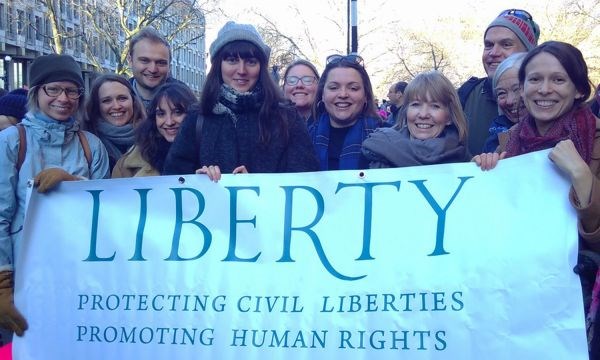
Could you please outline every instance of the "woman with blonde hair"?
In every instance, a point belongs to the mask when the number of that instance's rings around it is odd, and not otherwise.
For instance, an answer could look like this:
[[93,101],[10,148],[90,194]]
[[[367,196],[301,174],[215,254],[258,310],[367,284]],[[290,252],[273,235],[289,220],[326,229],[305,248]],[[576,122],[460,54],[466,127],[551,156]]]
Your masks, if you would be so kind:
[[392,128],[381,128],[374,132],[363,143],[363,153],[370,162],[370,168],[402,167],[411,166],[461,162],[467,162],[471,159],[466,147],[467,127],[465,117],[456,90],[450,81],[441,73],[437,71],[430,71],[419,74],[408,85],[405,90],[402,110],[397,124]]

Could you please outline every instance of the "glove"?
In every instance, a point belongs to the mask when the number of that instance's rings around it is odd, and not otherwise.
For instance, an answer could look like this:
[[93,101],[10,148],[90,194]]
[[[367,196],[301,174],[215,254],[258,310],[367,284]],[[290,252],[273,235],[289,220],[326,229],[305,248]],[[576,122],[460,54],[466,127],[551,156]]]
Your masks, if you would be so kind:
[[4,271],[0,273],[0,327],[14,331],[18,336],[22,336],[28,327],[26,320],[24,318],[15,307],[13,297],[13,286],[12,271]]
[[56,187],[60,182],[65,181],[72,181],[79,180],[79,178],[66,172],[66,171],[60,168],[49,168],[42,171],[36,175],[34,181],[34,185],[38,187],[38,193],[44,193]]

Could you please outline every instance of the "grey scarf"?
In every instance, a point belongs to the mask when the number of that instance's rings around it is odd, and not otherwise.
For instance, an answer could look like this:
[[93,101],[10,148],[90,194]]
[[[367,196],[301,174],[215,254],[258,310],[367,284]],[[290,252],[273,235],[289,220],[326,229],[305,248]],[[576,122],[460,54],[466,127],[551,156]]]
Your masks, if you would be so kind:
[[121,126],[116,126],[103,119],[99,119],[97,126],[98,136],[106,148],[110,158],[115,161],[119,159],[127,149],[133,145],[135,140],[135,134],[133,125],[131,123]]

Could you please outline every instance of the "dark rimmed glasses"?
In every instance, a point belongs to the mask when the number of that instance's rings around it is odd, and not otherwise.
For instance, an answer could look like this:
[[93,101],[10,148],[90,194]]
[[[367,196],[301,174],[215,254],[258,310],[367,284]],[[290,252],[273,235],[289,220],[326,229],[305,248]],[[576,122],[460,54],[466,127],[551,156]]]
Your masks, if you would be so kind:
[[298,84],[299,80],[304,86],[309,86],[315,83],[317,79],[315,76],[304,76],[300,77],[296,76],[287,76],[285,79],[285,84],[290,86],[294,86]]
[[329,55],[326,59],[326,63],[327,65],[335,63],[337,63],[344,60],[350,62],[356,63],[362,66],[364,66],[364,61],[362,57],[358,55],[354,54],[345,55],[337,54],[332,54],[334,55]]
[[53,86],[44,85],[42,88],[47,96],[56,98],[60,96],[64,92],[68,98],[74,100],[78,99],[82,96],[84,92],[84,88],[64,88],[57,86]]

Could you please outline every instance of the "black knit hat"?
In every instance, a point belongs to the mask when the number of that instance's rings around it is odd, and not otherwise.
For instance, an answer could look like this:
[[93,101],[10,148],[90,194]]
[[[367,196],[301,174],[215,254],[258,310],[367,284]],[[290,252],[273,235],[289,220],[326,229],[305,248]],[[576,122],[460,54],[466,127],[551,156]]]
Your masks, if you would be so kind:
[[70,81],[76,84],[80,87],[84,86],[80,67],[73,57],[66,55],[51,54],[42,56],[35,59],[30,68],[29,78],[30,82],[29,86],[32,87],[45,84],[50,82],[61,81]]
[[15,118],[19,121],[23,119],[26,113],[26,109],[27,97],[13,92],[11,92],[6,95],[0,97],[0,115],[11,116]]

